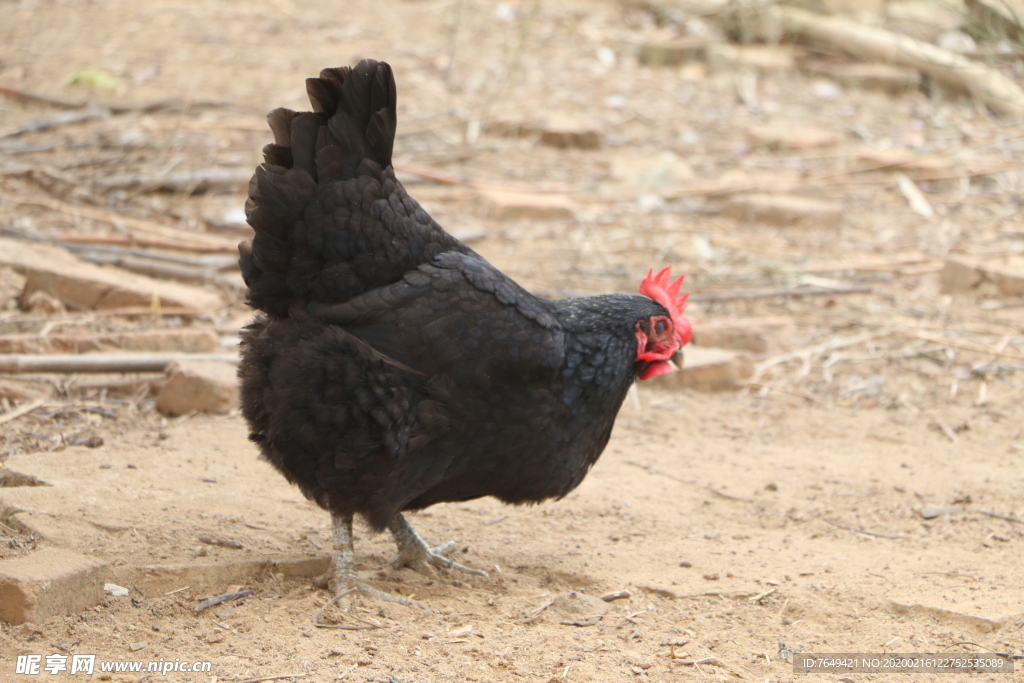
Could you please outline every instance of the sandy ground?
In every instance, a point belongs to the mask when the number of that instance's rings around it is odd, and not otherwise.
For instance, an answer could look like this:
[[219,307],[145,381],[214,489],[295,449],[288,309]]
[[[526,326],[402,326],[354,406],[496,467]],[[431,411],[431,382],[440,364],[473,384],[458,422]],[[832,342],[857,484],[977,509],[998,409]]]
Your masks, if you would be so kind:
[[[441,681],[823,680],[793,675],[788,652],[1024,652],[1024,486],[1020,360],[987,373],[985,348],[1020,353],[1020,302],[987,289],[954,298],[940,293],[938,267],[860,274],[872,294],[787,300],[763,299],[692,306],[696,322],[775,315],[790,321],[766,357],[867,334],[862,343],[772,366],[741,393],[706,394],[643,386],[626,402],[608,450],[582,485],[563,501],[513,509],[488,500],[437,506],[410,519],[428,541],[458,540],[458,561],[489,571],[489,578],[390,570],[391,539],[359,531],[355,554],[366,579],[383,590],[415,597],[422,609],[357,599],[348,618],[333,610],[327,617],[361,630],[315,628],[311,618],[330,596],[310,580],[325,567],[329,520],[258,458],[239,416],[162,418],[144,395],[103,403],[106,415],[77,409],[101,397],[64,386],[68,408],[1,425],[4,468],[45,484],[0,489],[0,520],[15,530],[5,554],[15,557],[45,546],[65,547],[110,563],[111,580],[131,590],[82,613],[19,626],[0,625],[0,681],[86,680],[82,675],[15,675],[17,655],[95,654],[103,661],[210,661],[209,673],[95,673],[96,680],[197,682],[259,680],[424,682]],[[481,232],[472,246],[534,291],[553,296],[632,290],[651,265],[675,264],[697,292],[790,286],[806,264],[913,252],[939,261],[951,250],[984,256],[1019,244],[1020,173],[923,185],[938,214],[930,221],[911,212],[894,182],[824,184],[811,192],[844,207],[839,226],[770,228],[724,217],[714,199],[652,200],[650,181],[617,175],[616,164],[644,168],[672,152],[682,185],[708,179],[830,172],[865,141],[918,155],[1021,154],[1014,130],[965,100],[838,90],[793,70],[757,76],[690,65],[675,69],[643,69],[632,55],[641,41],[668,35],[641,12],[602,2],[493,4],[431,0],[338,6],[277,0],[251,3],[9,3],[0,35],[0,82],[59,97],[85,97],[62,86],[69,74],[103,68],[127,86],[120,100],[137,103],[172,97],[233,101],[234,108],[125,115],[17,139],[18,145],[58,140],[54,149],[8,157],[44,172],[4,174],[0,188],[20,194],[45,192],[74,202],[99,195],[93,180],[121,170],[252,166],[268,138],[261,113],[277,106],[303,107],[302,78],[365,55],[394,65],[400,89],[398,160],[498,183],[577,188],[575,220],[496,222],[468,187],[410,183],[410,190],[451,230]],[[600,151],[558,150],[487,134],[487,124],[510,117],[532,118],[553,110],[585,117],[606,134]],[[236,212],[243,200],[239,189],[217,196],[111,191],[101,201],[142,217],[172,217],[200,230],[210,212]],[[750,124],[781,122],[830,128],[843,138],[838,151],[754,150],[743,133]],[[40,231],[108,229],[0,201],[2,223]],[[0,99],[0,124],[5,129],[53,113],[32,105]],[[229,336],[246,313],[238,292],[223,312],[196,321]],[[254,595],[196,613],[199,600],[240,588]],[[920,334],[978,334],[956,346],[922,342]],[[102,435],[100,448],[66,445],[70,433]],[[39,330],[39,324],[10,316],[2,332]],[[241,549],[203,544],[200,536],[237,541]],[[619,590],[629,596],[605,603],[597,598]],[[947,680],[950,676],[920,673],[913,680]]]
[[[359,631],[316,629],[311,618],[327,597],[301,575],[319,572],[330,532],[326,517],[258,461],[238,418],[194,418],[158,434],[133,431],[99,449],[71,448],[61,453],[13,457],[7,467],[51,483],[61,495],[42,487],[19,487],[4,502],[29,511],[15,518],[53,543],[102,558],[114,565],[111,580],[132,588],[132,597],[109,598],[93,611],[3,630],[5,667],[16,654],[69,651],[115,659],[212,661],[214,675],[225,680],[296,673],[327,682],[345,674],[355,680],[630,680],[638,676],[790,680],[791,666],[779,658],[780,643],[799,652],[943,651],[965,640],[1003,651],[1017,649],[1024,604],[1021,593],[1020,530],[1007,522],[971,512],[922,521],[921,507],[971,498],[970,509],[1012,509],[1019,483],[1005,446],[1010,426],[992,427],[985,438],[954,447],[922,419],[904,421],[882,411],[793,411],[755,399],[695,397],[641,390],[638,405],[627,404],[606,455],[580,488],[562,501],[531,508],[508,508],[491,501],[439,506],[412,518],[427,539],[459,541],[459,561],[490,571],[489,579],[448,574],[430,578],[387,566],[393,548],[389,538],[360,535],[356,554],[367,579],[384,589],[414,596],[426,609],[357,601],[355,614],[383,628]],[[238,585],[252,588],[255,596],[195,615],[195,602]],[[719,664],[700,669],[671,663],[672,643],[678,659],[715,658]],[[198,544],[199,535],[239,541],[240,550]],[[598,595],[627,590],[602,618]],[[170,672],[165,680],[210,680],[205,677]],[[139,641],[148,645],[133,655],[128,648]]]

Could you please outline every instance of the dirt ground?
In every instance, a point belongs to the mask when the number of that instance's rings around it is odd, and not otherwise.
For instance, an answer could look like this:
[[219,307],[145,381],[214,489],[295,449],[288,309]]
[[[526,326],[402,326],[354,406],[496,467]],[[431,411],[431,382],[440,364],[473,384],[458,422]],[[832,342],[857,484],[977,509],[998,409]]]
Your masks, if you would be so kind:
[[[808,286],[871,290],[822,296],[712,298],[690,304],[695,327],[733,320],[771,330],[751,381],[740,391],[706,393],[646,383],[626,401],[607,451],[581,486],[562,501],[515,509],[487,500],[434,507],[409,519],[428,541],[458,540],[458,561],[490,572],[489,578],[390,570],[391,539],[358,531],[356,559],[368,582],[418,600],[421,608],[357,599],[348,617],[331,610],[327,618],[360,630],[315,628],[312,619],[330,596],[312,585],[330,547],[329,519],[259,459],[239,415],[166,418],[155,412],[147,375],[132,376],[115,391],[106,377],[7,376],[4,387],[46,385],[55,392],[44,408],[0,425],[0,463],[10,475],[0,493],[0,557],[20,557],[46,546],[63,547],[110,563],[110,580],[131,590],[81,613],[18,626],[0,624],[0,681],[85,680],[81,674],[15,675],[18,655],[93,654],[106,661],[210,661],[208,673],[95,673],[110,681],[432,681],[835,680],[837,676],[795,675],[787,659],[792,652],[1024,652],[1024,305],[987,282],[967,293],[944,294],[939,281],[946,257],[994,258],[1022,252],[1023,135],[1019,123],[995,118],[980,105],[935,88],[890,94],[849,87],[799,68],[756,70],[698,60],[662,69],[637,63],[640,44],[715,28],[712,21],[674,25],[650,10],[608,2],[383,1],[378,3],[224,2],[0,2],[0,84],[56,98],[137,104],[174,99],[192,106],[120,113],[0,140],[0,227],[19,235],[124,234],[126,227],[23,200],[55,199],[236,240],[245,185],[181,192],[103,185],[111,175],[254,167],[269,136],[262,115],[276,106],[304,107],[303,78],[366,56],[392,63],[400,92],[396,158],[410,191],[442,224],[532,291],[554,297],[634,290],[648,268],[672,264],[696,294],[745,293]],[[11,305],[0,313],[0,334],[202,326],[230,345],[248,313],[229,273],[208,288],[226,297],[224,308],[202,316],[147,318],[28,312]],[[773,225],[730,214],[728,194],[693,190],[714,183],[791,183],[798,194],[839,206],[836,218],[808,225]],[[498,221],[479,188],[528,188],[570,198],[574,216]],[[508,123],[552,116],[571,116],[604,136],[599,149],[559,149],[507,133]],[[949,167],[906,166],[933,213],[915,212],[891,168],[858,173],[867,152],[952,161]],[[831,133],[834,145],[801,149],[758,145],[748,131],[764,124]],[[44,104],[0,98],[0,132],[59,113]],[[198,601],[243,588],[253,594],[197,613]],[[839,56],[796,45],[794,54],[841,61]],[[240,549],[202,543],[199,537],[233,540]],[[859,674],[841,681],[891,680],[894,676]],[[948,680],[946,674],[918,674],[912,680]],[[74,73],[94,87],[64,85]]]

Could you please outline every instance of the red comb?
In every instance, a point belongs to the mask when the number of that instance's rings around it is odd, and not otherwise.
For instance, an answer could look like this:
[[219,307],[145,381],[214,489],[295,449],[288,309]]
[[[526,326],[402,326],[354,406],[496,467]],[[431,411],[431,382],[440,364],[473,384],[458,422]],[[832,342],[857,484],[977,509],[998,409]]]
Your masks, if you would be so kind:
[[666,267],[655,276],[651,269],[647,276],[642,282],[639,289],[639,293],[650,298],[664,307],[670,314],[676,329],[676,333],[682,345],[688,343],[692,335],[692,327],[689,321],[682,315],[685,310],[689,292],[679,295],[679,291],[686,276],[682,276],[671,282],[671,267]]

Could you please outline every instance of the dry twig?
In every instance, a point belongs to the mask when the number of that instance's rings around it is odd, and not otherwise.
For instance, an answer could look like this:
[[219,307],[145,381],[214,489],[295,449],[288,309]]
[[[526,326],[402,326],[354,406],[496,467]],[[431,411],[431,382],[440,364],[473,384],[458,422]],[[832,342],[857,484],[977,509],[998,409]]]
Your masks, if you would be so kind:
[[770,368],[794,360],[801,360],[807,363],[812,358],[834,350],[860,344],[877,339],[889,336],[897,332],[893,330],[885,330],[864,333],[843,339],[833,339],[817,345],[781,354],[763,361],[757,364],[754,376],[750,382],[756,383],[761,375]]
[[224,602],[238,599],[255,594],[253,590],[244,590],[242,591],[225,594],[203,601],[196,606],[196,612],[200,612]]
[[217,254],[222,253],[237,254],[237,247],[229,246],[214,246],[177,240],[173,241],[162,239],[150,239],[131,236],[118,236],[96,235],[73,233],[57,233],[53,239],[59,243],[82,244],[115,245],[134,247],[165,249],[197,253],[210,253]]
[[247,186],[253,174],[251,170],[230,168],[209,168],[177,173],[155,174],[122,174],[99,177],[95,181],[96,186],[105,189],[142,188],[146,190],[156,190],[200,192],[216,187],[225,187],[234,188]]
[[1014,523],[1024,524],[1024,520],[1013,516],[1001,514],[983,510],[973,510],[973,511],[983,515]]
[[990,355],[994,357],[1005,357],[1020,360],[1024,360],[1024,353],[1019,352],[1012,349],[1006,349],[1004,345],[993,347],[977,343],[964,340],[955,340],[930,334],[919,330],[914,332],[906,332],[902,334],[912,335],[920,339],[941,345]]
[[171,362],[186,360],[212,360],[228,362],[238,362],[238,357],[234,354],[199,353],[194,354],[172,353],[137,354],[123,353],[111,353],[109,354],[0,354],[0,373],[114,373],[163,372]]
[[932,423],[935,427],[945,435],[950,442],[955,443],[958,441],[958,437],[955,431],[944,421],[938,418],[936,418]]
[[191,101],[178,99],[165,99],[147,103],[135,104],[110,103],[97,105],[91,102],[70,100],[34,93],[10,86],[0,86],[0,96],[36,104],[40,104],[65,109],[81,109],[89,107],[97,107],[116,114],[132,112],[179,111],[201,108],[221,108],[235,106],[233,102],[201,99]]
[[254,678],[246,679],[231,683],[262,683],[268,681],[291,679],[304,677],[310,674],[307,673],[300,673],[296,674],[288,674]]
[[47,398],[40,398],[9,411],[0,415],[0,425],[12,421],[37,409],[45,404]]
[[344,624],[326,624],[321,621],[322,617],[325,611],[343,598],[357,591],[353,588],[341,592],[333,597],[322,607],[317,611],[313,618],[313,623],[315,627],[322,628],[348,630],[367,630],[383,628],[381,624],[362,618],[357,615],[349,613],[349,615],[366,625],[360,626],[355,626]]
[[860,528],[852,527],[836,523],[826,518],[822,518],[826,523],[834,527],[869,536],[874,537],[897,540],[904,540],[910,538],[902,535],[892,535],[869,531]]
[[80,111],[70,111],[47,118],[34,120],[5,131],[0,132],[0,139],[16,137],[27,133],[47,130],[61,126],[80,122],[109,117],[111,112],[105,109],[91,108]]
[[6,192],[0,192],[0,200],[8,201],[18,204],[42,206],[69,215],[82,217],[122,226],[167,239],[182,240],[188,243],[204,243],[212,247],[218,247],[226,252],[237,252],[237,245],[221,238],[183,230],[146,220],[131,217],[98,207],[75,205],[47,197],[29,197]]
[[754,290],[743,292],[707,293],[695,293],[690,295],[688,302],[708,302],[742,300],[759,299],[781,297],[800,297],[871,293],[872,289],[862,284],[849,287],[838,288],[820,287],[803,287],[767,290]]
[[774,6],[763,9],[779,22],[785,32],[799,34],[844,50],[860,58],[912,67],[949,86],[967,91],[999,113],[1019,117],[1024,116],[1024,91],[1016,81],[996,70],[929,43],[838,17],[826,17],[793,7]]

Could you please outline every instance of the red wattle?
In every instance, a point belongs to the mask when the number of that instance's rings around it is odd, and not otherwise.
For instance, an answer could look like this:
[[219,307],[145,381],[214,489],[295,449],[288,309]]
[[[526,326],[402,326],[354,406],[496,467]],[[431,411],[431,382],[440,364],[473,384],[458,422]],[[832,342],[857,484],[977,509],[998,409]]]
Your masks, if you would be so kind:
[[665,361],[658,361],[650,364],[640,376],[640,380],[646,380],[650,378],[675,372],[677,369],[672,363]]

